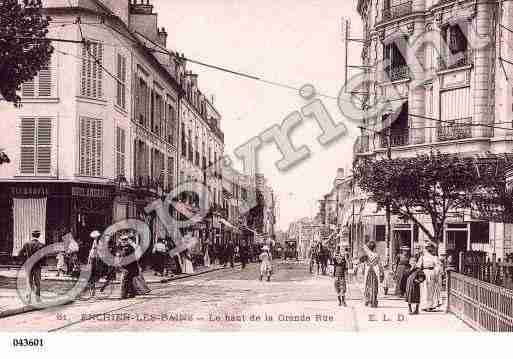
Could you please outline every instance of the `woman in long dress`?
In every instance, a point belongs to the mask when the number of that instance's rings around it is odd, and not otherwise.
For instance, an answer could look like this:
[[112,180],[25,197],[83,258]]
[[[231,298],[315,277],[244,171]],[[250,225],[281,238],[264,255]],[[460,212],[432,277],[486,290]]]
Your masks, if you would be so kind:
[[209,246],[207,244],[205,247],[204,261],[204,265],[207,267],[209,267],[211,266],[211,262],[209,250]]
[[434,245],[430,243],[425,247],[423,255],[420,258],[416,266],[424,270],[426,280],[420,285],[421,297],[421,309],[425,311],[432,311],[437,309],[441,305],[440,298],[440,285],[441,263],[436,253],[436,249]]
[[363,245],[363,249],[366,255],[362,258],[362,262],[365,263],[365,268],[363,284],[364,284],[364,295],[365,305],[376,308],[378,304],[377,295],[378,295],[379,283],[383,281],[384,277],[384,272],[379,255],[375,252],[376,248],[375,242],[371,241],[366,245]]
[[192,257],[191,253],[189,249],[188,249],[184,252],[183,257],[183,261],[182,261],[184,269],[184,273],[187,274],[193,274],[194,272],[193,264],[192,261]]

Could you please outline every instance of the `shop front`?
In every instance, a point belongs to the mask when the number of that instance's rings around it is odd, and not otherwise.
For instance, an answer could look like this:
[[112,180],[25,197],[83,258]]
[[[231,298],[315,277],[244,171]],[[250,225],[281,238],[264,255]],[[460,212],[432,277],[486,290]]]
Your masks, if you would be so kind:
[[102,231],[111,224],[113,212],[113,186],[85,184],[55,183],[19,183],[1,184],[0,206],[3,228],[0,238],[0,247],[2,262],[11,262],[18,254],[23,244],[31,239],[31,232],[36,229],[41,231],[41,241],[46,244],[52,244],[60,241],[64,234],[71,233],[79,244],[79,255],[81,259],[85,260],[91,245],[89,235],[91,231],[96,230]]

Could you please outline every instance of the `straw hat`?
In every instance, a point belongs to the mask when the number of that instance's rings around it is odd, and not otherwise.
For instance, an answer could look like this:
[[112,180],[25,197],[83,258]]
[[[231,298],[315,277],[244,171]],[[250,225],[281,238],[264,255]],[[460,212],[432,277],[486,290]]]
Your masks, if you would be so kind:
[[95,239],[101,236],[101,233],[99,231],[95,230],[91,232],[90,235],[91,238]]

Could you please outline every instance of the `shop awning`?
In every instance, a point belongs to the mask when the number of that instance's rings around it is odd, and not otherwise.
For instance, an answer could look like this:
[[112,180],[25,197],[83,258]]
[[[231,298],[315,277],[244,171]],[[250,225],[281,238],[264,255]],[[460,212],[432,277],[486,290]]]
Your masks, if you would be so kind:
[[227,227],[231,229],[237,230],[238,228],[232,224],[228,221],[222,218],[220,218],[220,222]]

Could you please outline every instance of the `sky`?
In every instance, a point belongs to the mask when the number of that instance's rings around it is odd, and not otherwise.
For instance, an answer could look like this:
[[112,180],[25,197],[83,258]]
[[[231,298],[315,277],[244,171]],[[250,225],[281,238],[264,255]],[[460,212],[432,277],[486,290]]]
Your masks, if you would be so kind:
[[[269,81],[281,83],[297,88],[311,83],[319,93],[337,97],[344,83],[344,44],[342,40],[341,25],[343,16],[351,18],[353,37],[360,37],[361,25],[356,9],[356,1],[326,0],[190,0],[184,1],[152,0],[159,17],[159,27],[165,27],[168,33],[168,48],[195,60],[254,75]],[[345,119],[333,99],[318,97],[324,104],[335,122],[344,122],[349,130],[347,134],[327,147],[320,145],[317,138],[322,132],[315,120],[306,118],[290,134],[295,147],[309,146],[311,156],[286,172],[280,172],[274,164],[282,158],[281,154],[273,143],[265,144],[258,153],[259,171],[265,174],[279,201],[278,217],[278,229],[286,230],[290,222],[301,218],[316,215],[319,201],[331,188],[338,168],[350,169],[352,161],[352,146],[359,132],[355,125]],[[236,76],[189,63],[188,67],[199,75],[199,87],[207,96],[214,95],[215,105],[222,115],[221,129],[225,132],[225,154],[235,159],[234,150],[273,125],[279,125],[291,112],[298,111],[308,103],[296,91]],[[360,50],[354,43],[350,48],[349,64],[359,64]],[[243,168],[236,160],[235,167]]]

